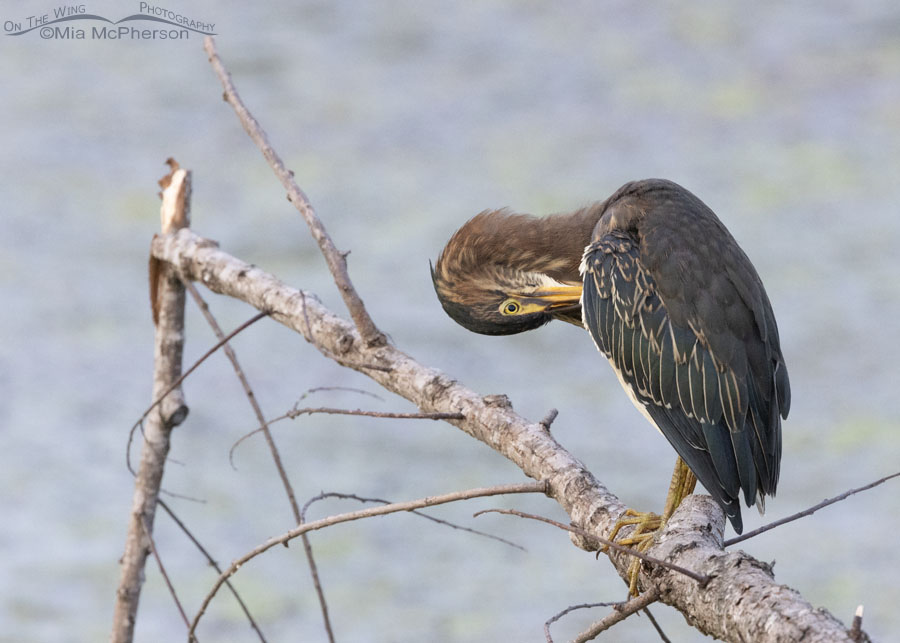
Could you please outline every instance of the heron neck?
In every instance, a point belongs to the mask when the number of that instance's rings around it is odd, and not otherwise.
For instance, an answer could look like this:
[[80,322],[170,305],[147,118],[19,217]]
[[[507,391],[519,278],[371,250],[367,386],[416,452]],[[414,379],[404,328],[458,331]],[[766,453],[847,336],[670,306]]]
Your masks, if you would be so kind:
[[508,237],[506,241],[510,248],[527,251],[526,256],[533,256],[536,263],[534,267],[522,266],[545,274],[558,281],[576,283],[581,281],[579,267],[584,249],[590,242],[593,230],[603,210],[605,204],[599,203],[568,213],[562,213],[541,217],[527,216],[516,222],[520,224],[506,227]]

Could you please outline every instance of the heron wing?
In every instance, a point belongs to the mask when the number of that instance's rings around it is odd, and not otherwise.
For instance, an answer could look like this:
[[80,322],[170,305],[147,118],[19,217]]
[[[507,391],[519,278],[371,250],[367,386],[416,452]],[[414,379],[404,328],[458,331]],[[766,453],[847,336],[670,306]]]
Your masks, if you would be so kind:
[[674,325],[688,327],[714,358],[721,372],[729,374],[728,378],[721,378],[723,409],[727,428],[733,433],[748,431],[761,494],[774,494],[777,485],[781,453],[781,418],[787,418],[790,405],[790,383],[782,355],[773,311],[760,278],[749,259],[722,223],[704,203],[685,189],[672,183],[656,181],[649,189],[656,192],[655,198],[643,200],[643,219],[640,223],[640,256],[647,273],[655,281],[658,293]]
[[[725,511],[738,533],[742,529],[738,499],[742,488],[746,502],[752,505],[759,490],[771,493],[774,489],[773,474],[777,482],[778,455],[771,429],[770,406],[762,403],[761,393],[746,364],[759,358],[751,345],[749,357],[737,351],[722,360],[708,340],[709,324],[686,313],[677,320],[660,294],[655,275],[647,268],[637,238],[621,230],[613,230],[592,242],[586,249],[582,266],[584,281],[582,305],[584,323],[600,351],[608,358],[637,406],[642,408]],[[743,372],[733,367],[744,359]],[[690,310],[691,306],[683,303],[681,309]],[[713,304],[701,302],[701,307]]]

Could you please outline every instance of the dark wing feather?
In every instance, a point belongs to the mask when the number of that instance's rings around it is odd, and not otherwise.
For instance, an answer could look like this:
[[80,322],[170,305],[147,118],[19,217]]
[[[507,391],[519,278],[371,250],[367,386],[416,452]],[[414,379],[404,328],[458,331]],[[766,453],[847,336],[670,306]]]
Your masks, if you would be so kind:
[[762,422],[759,388],[745,373],[740,374],[716,356],[704,340],[703,322],[677,323],[671,318],[657,288],[656,281],[644,266],[638,240],[623,231],[612,231],[588,246],[584,258],[584,287],[582,303],[584,322],[601,352],[608,358],[637,402],[644,406],[653,421],[725,511],[738,533],[742,527],[738,500],[742,488],[745,501],[752,505],[759,491],[764,494],[774,492],[773,473],[777,481],[778,444],[769,422]]
[[719,481],[719,476],[709,452],[690,443],[685,437],[695,431],[698,424],[688,418],[676,408],[669,409],[651,404],[646,408],[657,427],[668,426],[668,430],[662,432],[671,444],[711,495],[722,508],[724,513],[739,534],[742,530],[742,521],[739,501],[736,495],[727,494],[724,487]]

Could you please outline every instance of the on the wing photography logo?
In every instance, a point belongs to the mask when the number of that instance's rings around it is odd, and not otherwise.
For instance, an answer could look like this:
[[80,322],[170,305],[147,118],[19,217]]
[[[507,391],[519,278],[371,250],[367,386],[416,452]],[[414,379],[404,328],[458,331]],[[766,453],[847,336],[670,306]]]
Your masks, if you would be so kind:
[[62,5],[40,14],[31,15],[19,20],[5,19],[2,25],[6,36],[22,36],[36,33],[44,40],[188,40],[191,34],[214,35],[215,23],[196,19],[166,8],[142,1],[139,5],[138,12],[117,20],[111,20],[100,15],[88,13],[86,4]]

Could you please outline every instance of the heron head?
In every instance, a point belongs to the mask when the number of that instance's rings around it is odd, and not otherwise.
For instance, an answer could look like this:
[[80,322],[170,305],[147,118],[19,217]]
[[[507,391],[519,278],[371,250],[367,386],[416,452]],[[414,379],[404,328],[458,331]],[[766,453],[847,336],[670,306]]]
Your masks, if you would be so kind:
[[547,275],[562,259],[530,246],[513,228],[517,225],[527,225],[527,218],[498,211],[480,213],[454,234],[431,269],[433,283],[440,302],[449,316],[468,330],[486,335],[509,335],[537,328],[554,319],[561,319],[581,326],[580,300],[582,285],[578,283],[564,283]]

